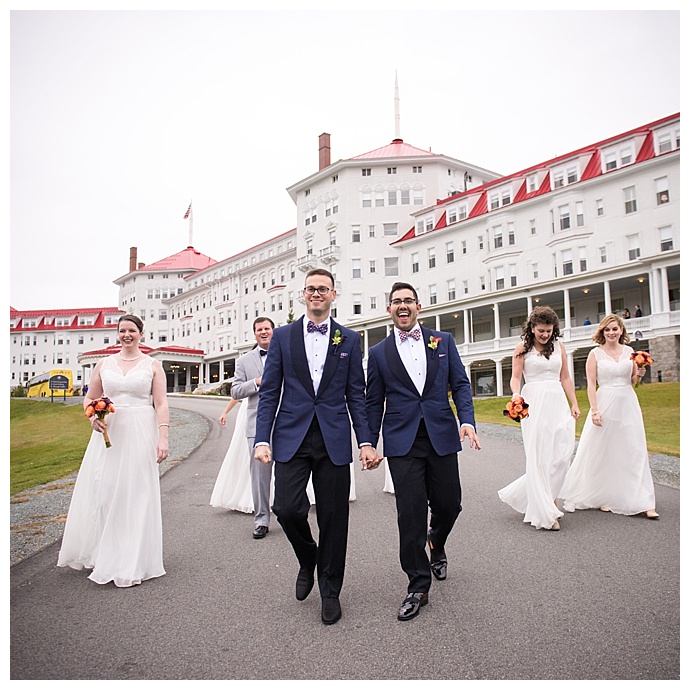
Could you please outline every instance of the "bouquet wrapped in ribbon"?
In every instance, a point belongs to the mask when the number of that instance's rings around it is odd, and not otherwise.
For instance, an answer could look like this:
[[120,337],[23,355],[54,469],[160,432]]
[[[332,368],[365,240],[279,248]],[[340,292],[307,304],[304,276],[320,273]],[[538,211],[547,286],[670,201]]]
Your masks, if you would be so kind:
[[529,406],[527,402],[521,397],[517,397],[510,400],[503,411],[503,415],[509,417],[518,423],[520,423],[525,418],[529,416],[528,410]]
[[[631,354],[630,358],[638,368],[649,366],[653,363],[653,359],[649,353],[645,351],[635,351]],[[638,387],[639,383],[641,377],[636,377],[635,387]]]
[[[109,413],[114,412],[115,408],[111,400],[107,397],[102,397],[90,402],[85,408],[85,414],[89,419],[95,415],[106,427],[105,416]],[[106,428],[103,433],[106,448],[110,448],[111,444]]]

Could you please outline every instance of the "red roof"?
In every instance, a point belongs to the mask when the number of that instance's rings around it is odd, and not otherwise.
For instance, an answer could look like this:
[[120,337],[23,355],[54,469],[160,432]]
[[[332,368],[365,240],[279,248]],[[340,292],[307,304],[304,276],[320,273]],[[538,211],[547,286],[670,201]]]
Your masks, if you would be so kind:
[[394,139],[391,143],[385,146],[354,157],[350,160],[400,157],[435,156],[432,152],[415,147],[405,143],[400,139]]
[[136,270],[143,271],[174,270],[203,270],[217,263],[217,261],[188,246],[187,248],[175,254],[148,265],[142,266]]
[[[205,351],[202,350],[177,346],[164,346],[156,348],[152,348],[140,342],[139,348],[144,354],[151,355],[158,353],[183,354],[203,356]],[[79,355],[79,357],[108,356],[119,353],[121,349],[120,344],[115,344],[106,348],[84,352]]]
[[[10,328],[10,332],[35,331],[72,330],[115,329],[116,325],[112,323],[105,323],[105,315],[120,315],[126,313],[117,307],[101,308],[89,308],[46,310],[36,310],[22,311],[10,307],[10,319],[19,319],[18,326]],[[96,317],[93,324],[78,324],[79,316],[95,316]],[[55,325],[55,318],[70,317],[69,325],[59,326]],[[23,319],[37,319],[37,325],[33,327],[24,327],[22,323]],[[50,323],[47,322],[50,317]]]
[[[654,130],[665,123],[670,123],[679,118],[680,112],[671,116],[664,118],[571,152],[498,179],[493,180],[442,200],[437,200],[437,206],[445,205],[460,198],[467,200],[479,195],[478,199],[469,212],[467,218],[473,218],[489,212],[487,195],[490,189],[494,189],[510,182],[520,182],[520,187],[512,200],[511,205],[552,191],[550,169],[559,163],[589,155],[589,158],[581,175],[580,182],[603,175],[601,165],[601,150],[607,146],[635,135],[645,135],[644,141],[637,153],[635,164],[655,157],[654,142]],[[526,176],[540,172],[547,172],[538,190],[528,193],[526,189]],[[445,211],[432,231],[447,226]],[[409,232],[391,244],[396,244],[416,236],[414,233]]]

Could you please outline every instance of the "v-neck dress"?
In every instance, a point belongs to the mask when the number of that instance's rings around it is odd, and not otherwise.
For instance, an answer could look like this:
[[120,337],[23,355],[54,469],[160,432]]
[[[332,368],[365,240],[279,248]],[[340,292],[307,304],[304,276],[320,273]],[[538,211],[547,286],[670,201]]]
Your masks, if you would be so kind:
[[105,416],[111,447],[106,449],[103,434],[93,431],[76,480],[58,560],[58,566],[93,569],[88,578],[99,584],[113,583],[119,587],[128,587],[165,574],[162,556],[162,523],[159,469],[157,462],[158,427],[156,414],[152,402],[153,360],[145,355],[128,373],[121,370],[114,355],[105,359],[101,372],[104,395],[112,400],[116,412]]
[[559,495],[563,500],[564,511],[572,512],[577,509],[597,508],[604,507],[615,513],[631,515],[655,509],[655,493],[650,468],[642,413],[631,379],[634,365],[630,358],[633,351],[630,346],[625,346],[617,361],[598,346],[594,351],[597,363],[597,405],[602,421],[602,427],[593,425],[591,409],[586,419],[576,454]]

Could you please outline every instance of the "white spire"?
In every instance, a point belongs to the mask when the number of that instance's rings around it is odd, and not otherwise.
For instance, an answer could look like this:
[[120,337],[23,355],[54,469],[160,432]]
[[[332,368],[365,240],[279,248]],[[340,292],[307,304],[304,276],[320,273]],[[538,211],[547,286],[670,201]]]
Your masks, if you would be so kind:
[[397,69],[395,75],[395,93],[394,97],[395,115],[395,139],[400,139],[400,123],[399,100],[399,93],[398,84]]

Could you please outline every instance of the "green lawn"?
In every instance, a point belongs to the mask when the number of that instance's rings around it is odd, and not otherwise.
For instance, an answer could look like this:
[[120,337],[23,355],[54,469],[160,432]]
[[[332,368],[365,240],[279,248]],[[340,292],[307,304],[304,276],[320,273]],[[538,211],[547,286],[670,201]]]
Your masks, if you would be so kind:
[[91,428],[81,405],[69,405],[16,398],[10,398],[10,495],[26,489],[64,477],[78,469],[91,434]]
[[[69,406],[59,403],[49,403],[17,398],[10,398],[10,495],[32,487],[65,477],[78,469],[91,433],[91,429],[80,405]],[[643,385],[636,389],[643,412],[649,452],[680,456],[680,433],[679,422],[680,400],[680,383],[656,383]],[[515,422],[506,419],[502,413],[508,397],[475,399],[475,412],[477,421],[515,426]],[[589,405],[585,390],[576,392],[582,414],[576,428],[579,437]]]
[[[649,452],[680,456],[680,427],[679,423],[680,401],[680,383],[655,383],[640,385],[636,390],[643,414],[648,448]],[[477,421],[515,426],[517,423],[503,416],[503,410],[510,397],[494,398],[475,398],[475,416]],[[586,390],[578,390],[576,394],[582,415],[576,425],[576,433],[579,438],[589,407]]]

